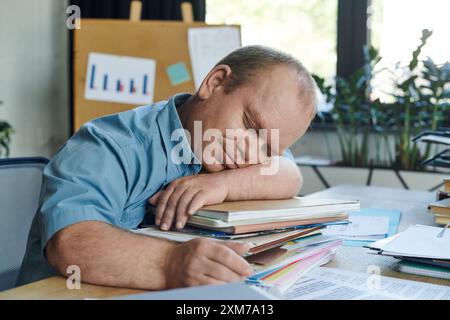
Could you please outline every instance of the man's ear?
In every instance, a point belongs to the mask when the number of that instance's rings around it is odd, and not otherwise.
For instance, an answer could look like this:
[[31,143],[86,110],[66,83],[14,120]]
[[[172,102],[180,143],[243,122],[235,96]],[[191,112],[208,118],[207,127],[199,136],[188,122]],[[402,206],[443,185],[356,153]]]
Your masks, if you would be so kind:
[[218,65],[212,69],[205,78],[202,83],[198,91],[198,95],[201,100],[208,99],[219,87],[223,86],[225,81],[231,77],[232,69],[227,65]]

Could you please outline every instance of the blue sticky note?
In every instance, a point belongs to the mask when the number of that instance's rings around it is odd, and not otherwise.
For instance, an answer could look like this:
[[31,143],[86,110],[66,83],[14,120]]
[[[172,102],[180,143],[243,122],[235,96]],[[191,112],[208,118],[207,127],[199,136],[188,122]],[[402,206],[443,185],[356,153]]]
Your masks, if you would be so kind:
[[[389,228],[388,232],[387,237],[389,237],[397,233],[397,230],[400,223],[401,212],[397,210],[391,210],[372,208],[364,208],[358,211],[352,212],[351,211],[350,215],[373,216],[381,216],[389,218]],[[342,242],[344,246],[355,246],[360,247],[365,246],[370,244],[375,241],[361,241],[347,240]]]
[[189,82],[191,79],[189,72],[183,62],[178,62],[180,63],[173,64],[167,67],[166,71],[169,77],[171,84],[175,86],[176,85],[186,82]]

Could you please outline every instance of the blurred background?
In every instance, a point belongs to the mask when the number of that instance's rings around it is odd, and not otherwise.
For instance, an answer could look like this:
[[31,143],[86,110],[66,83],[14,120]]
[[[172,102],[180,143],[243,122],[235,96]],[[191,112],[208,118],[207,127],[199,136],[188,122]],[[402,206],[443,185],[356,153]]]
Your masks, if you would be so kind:
[[[367,183],[370,173],[370,184],[431,190],[445,171],[439,168],[422,165],[423,160],[443,150],[445,146],[429,146],[406,142],[421,131],[441,127],[450,127],[449,104],[450,51],[448,15],[450,3],[446,0],[191,0],[195,20],[213,24],[236,24],[241,26],[242,45],[262,44],[274,47],[294,55],[314,74],[322,93],[319,113],[306,136],[291,147],[308,182],[304,190],[305,194],[339,183]],[[73,132],[73,109],[72,69],[73,31],[66,28],[68,5],[80,6],[82,18],[117,19],[129,19],[130,0],[33,0],[0,0],[0,157],[40,156],[52,157]],[[143,0],[142,19],[181,20],[180,0]]]

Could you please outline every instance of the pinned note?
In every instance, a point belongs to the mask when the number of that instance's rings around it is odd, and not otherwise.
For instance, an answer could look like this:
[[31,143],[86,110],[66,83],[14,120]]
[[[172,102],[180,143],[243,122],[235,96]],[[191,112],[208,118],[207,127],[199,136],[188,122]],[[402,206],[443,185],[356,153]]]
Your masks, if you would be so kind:
[[144,105],[153,103],[154,93],[154,88],[156,69],[156,61],[152,59],[148,59],[136,57],[122,56],[99,53],[89,53],[86,77],[85,94],[85,100],[93,100],[138,105]]
[[183,62],[178,62],[180,63],[173,64],[167,67],[166,70],[168,76],[172,85],[174,86],[187,82],[189,82],[191,79],[189,72],[186,67],[185,63]]
[[197,89],[199,88],[204,78],[217,62],[233,51],[241,47],[240,29],[234,27],[206,27],[201,28],[190,28],[188,31],[188,40],[189,50],[195,87]]

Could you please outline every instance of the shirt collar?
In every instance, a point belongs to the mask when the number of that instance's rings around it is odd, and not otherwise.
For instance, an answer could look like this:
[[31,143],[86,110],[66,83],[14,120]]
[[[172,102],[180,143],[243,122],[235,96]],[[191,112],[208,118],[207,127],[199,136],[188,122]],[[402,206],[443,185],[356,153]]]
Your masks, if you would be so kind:
[[[158,113],[157,120],[159,126],[167,156],[167,160],[171,167],[175,166],[179,169],[183,169],[181,174],[191,175],[200,172],[202,168],[201,163],[195,155],[184,132],[181,140],[176,139],[173,142],[171,138],[174,131],[180,129],[184,129],[183,127],[177,111],[177,107],[181,107],[183,103],[187,101],[192,95],[188,94],[177,94],[170,98],[162,110]],[[177,145],[189,153],[186,157],[191,160],[189,164],[182,163],[180,164],[176,164],[172,161],[171,156],[172,151]]]

